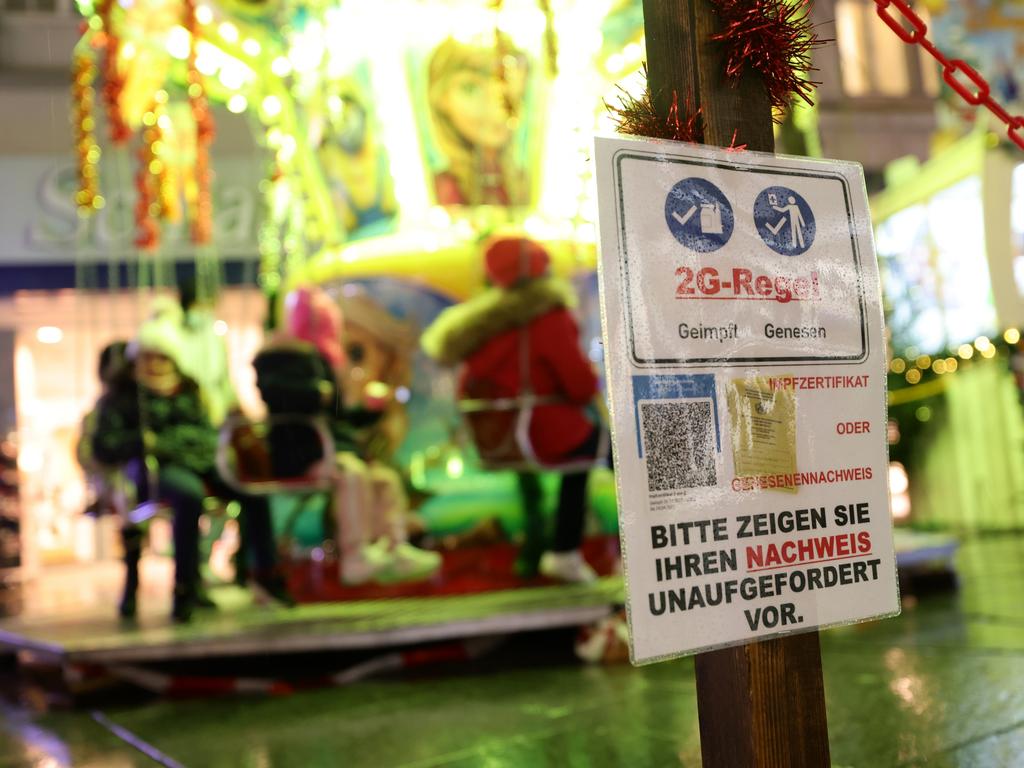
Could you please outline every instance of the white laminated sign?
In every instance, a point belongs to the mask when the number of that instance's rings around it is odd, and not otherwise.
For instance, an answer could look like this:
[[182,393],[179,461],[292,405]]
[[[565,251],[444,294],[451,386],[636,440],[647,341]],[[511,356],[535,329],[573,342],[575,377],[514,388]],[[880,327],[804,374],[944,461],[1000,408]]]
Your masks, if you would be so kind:
[[861,166],[856,164],[723,150],[691,144],[598,138],[596,144],[601,244],[601,296],[633,659],[636,663],[898,613],[899,601],[888,499],[884,349],[878,273]]

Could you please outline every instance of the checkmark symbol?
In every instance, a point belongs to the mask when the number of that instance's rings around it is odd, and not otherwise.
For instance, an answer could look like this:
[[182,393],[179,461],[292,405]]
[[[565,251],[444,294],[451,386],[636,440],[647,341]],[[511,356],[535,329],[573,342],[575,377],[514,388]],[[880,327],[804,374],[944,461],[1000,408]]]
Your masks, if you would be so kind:
[[673,211],[672,216],[678,223],[681,226],[685,225],[697,210],[697,206],[691,206],[689,210],[681,217],[678,212]]
[[777,235],[780,230],[787,220],[784,216],[781,220],[774,225],[770,224],[766,224],[766,228],[774,235]]

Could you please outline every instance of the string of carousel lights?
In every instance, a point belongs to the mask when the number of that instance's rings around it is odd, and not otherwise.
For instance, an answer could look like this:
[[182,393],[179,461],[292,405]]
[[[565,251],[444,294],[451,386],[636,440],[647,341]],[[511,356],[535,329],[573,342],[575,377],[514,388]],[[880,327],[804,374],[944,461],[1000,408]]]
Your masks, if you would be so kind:
[[[906,350],[903,356],[894,357],[889,364],[890,388],[904,389],[921,385],[938,377],[957,373],[972,363],[981,360],[991,360],[1001,353],[1005,354],[1021,340],[1021,332],[1015,328],[1009,328],[994,340],[984,335],[977,337],[972,343],[962,343],[955,348],[934,354],[919,354],[913,349]],[[900,380],[906,383],[900,387]]]
[[899,423],[906,425],[908,419],[918,422],[927,422],[931,420],[936,398],[942,396],[954,375],[980,363],[1021,353],[1019,343],[1022,339],[1021,332],[1015,328],[1010,328],[993,338],[978,336],[974,341],[931,355],[918,353],[913,349],[905,350],[904,355],[891,360],[888,367],[888,403],[890,410],[890,424]]

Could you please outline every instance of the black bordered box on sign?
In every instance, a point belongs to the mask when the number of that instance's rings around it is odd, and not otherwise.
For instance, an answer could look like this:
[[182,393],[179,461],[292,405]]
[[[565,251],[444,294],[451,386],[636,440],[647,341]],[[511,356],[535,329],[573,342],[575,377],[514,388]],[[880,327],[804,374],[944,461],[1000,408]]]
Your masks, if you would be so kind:
[[[866,313],[866,304],[859,246],[856,235],[848,180],[840,174],[779,167],[751,162],[731,164],[719,161],[691,158],[667,157],[663,154],[621,149],[612,156],[617,198],[616,216],[619,251],[622,255],[620,270],[626,296],[626,315],[630,357],[634,365],[641,368],[706,365],[726,366],[773,363],[792,365],[811,364],[848,364],[864,362],[868,357],[870,349]],[[700,358],[640,358],[636,353],[630,280],[629,276],[630,256],[626,246],[624,204],[621,165],[628,158],[642,161],[714,168],[741,173],[754,171],[778,177],[803,177],[838,181],[842,187],[857,287],[861,348],[856,355],[812,355],[757,357],[724,356]]]

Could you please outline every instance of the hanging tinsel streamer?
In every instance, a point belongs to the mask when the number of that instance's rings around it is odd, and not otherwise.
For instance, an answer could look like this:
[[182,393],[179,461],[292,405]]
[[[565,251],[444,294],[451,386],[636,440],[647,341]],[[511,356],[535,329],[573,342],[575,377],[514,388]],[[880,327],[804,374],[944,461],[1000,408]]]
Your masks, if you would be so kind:
[[184,14],[183,25],[190,34],[190,46],[187,61],[187,92],[192,115],[196,128],[195,178],[197,189],[195,207],[191,219],[191,237],[195,244],[206,244],[211,242],[213,235],[210,157],[210,149],[215,133],[214,121],[205,92],[201,74],[196,65],[199,25],[196,15],[196,0],[183,0]]
[[115,145],[123,145],[130,137],[132,132],[124,118],[120,103],[125,81],[124,76],[120,73],[118,62],[120,47],[120,40],[114,32],[112,17],[114,0],[100,0],[96,6],[96,12],[102,23],[101,42],[103,49],[103,76],[104,82],[102,93],[107,117],[108,129],[111,140]]
[[554,20],[550,0],[538,0],[538,5],[545,18],[545,28],[544,37],[545,51],[548,68],[548,72],[551,77],[557,76],[558,72],[558,43],[554,25]]
[[135,245],[142,250],[157,250],[160,242],[160,229],[159,220],[162,216],[161,203],[159,196],[160,175],[162,168],[162,162],[159,158],[157,149],[160,142],[160,129],[158,123],[156,103],[143,116],[142,142],[138,152],[139,163],[135,180],[136,191],[135,222],[136,226]]
[[[498,78],[503,84],[507,83],[507,73],[506,69],[507,57],[510,53],[508,39],[500,30],[498,20],[504,4],[504,0],[491,0],[491,8],[494,14],[495,25],[494,30],[494,41],[495,69]],[[512,100],[508,88],[503,88],[502,91],[504,103],[509,115],[514,117],[516,112],[516,105]]]
[[176,190],[171,181],[171,174],[168,166],[166,137],[163,126],[165,120],[169,119],[165,113],[158,112],[155,141],[152,145],[153,157],[150,170],[156,179],[158,214],[161,220],[175,219],[176,202],[174,198]]
[[99,192],[99,164],[101,153],[95,134],[95,89],[93,85],[96,75],[95,61],[91,51],[75,54],[72,67],[72,117],[74,128],[77,167],[78,187],[75,197],[76,203],[80,211],[91,211],[102,207],[104,202]]
[[829,41],[819,38],[809,17],[810,0],[711,0],[711,5],[722,24],[722,31],[711,37],[723,45],[725,60],[725,76],[732,81],[737,80],[749,66],[760,74],[776,115],[789,106],[795,96],[809,104],[813,104],[811,96],[817,83],[808,77],[808,73],[816,70],[812,65],[811,52]]

